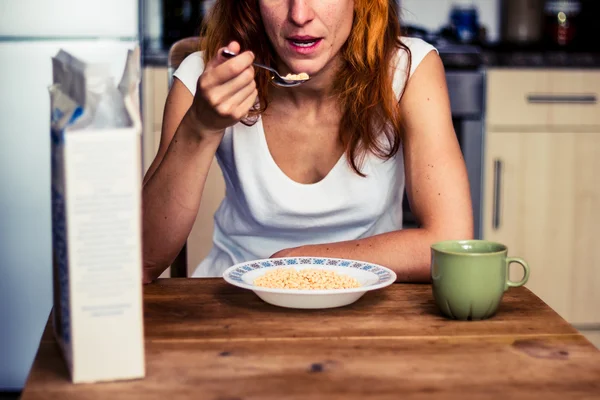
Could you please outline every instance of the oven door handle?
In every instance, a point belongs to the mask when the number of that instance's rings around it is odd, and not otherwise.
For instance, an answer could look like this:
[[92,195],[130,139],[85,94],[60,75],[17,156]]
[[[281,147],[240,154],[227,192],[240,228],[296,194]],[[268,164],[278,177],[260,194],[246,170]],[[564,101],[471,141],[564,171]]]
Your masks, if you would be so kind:
[[502,169],[503,165],[501,159],[494,159],[494,184],[493,207],[492,223],[494,231],[500,229],[501,219],[500,211],[501,207],[501,185]]
[[556,95],[534,94],[528,94],[527,99],[528,103],[535,104],[572,104],[593,105],[597,104],[597,96],[594,94],[568,95]]

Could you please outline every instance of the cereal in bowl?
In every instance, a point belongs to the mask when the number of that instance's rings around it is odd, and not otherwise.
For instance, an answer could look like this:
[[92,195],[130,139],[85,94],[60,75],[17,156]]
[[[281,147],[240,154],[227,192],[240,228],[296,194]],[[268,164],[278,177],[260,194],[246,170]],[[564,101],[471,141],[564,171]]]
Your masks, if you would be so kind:
[[269,271],[254,281],[254,285],[268,288],[287,289],[304,289],[321,290],[340,289],[357,288],[361,286],[359,282],[354,278],[345,275],[339,274],[334,271],[318,269],[308,269],[296,270],[292,268],[278,268]]

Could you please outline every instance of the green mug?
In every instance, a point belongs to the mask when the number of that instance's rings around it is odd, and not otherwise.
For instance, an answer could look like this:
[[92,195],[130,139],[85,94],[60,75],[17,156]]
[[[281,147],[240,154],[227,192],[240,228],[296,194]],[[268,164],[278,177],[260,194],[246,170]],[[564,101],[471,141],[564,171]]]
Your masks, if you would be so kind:
[[[433,294],[437,306],[444,315],[452,319],[465,320],[479,320],[489,318],[495,314],[505,291],[510,287],[518,287],[524,285],[528,280],[530,272],[529,267],[525,260],[515,257],[507,257],[508,250],[506,246],[502,244],[483,240],[457,240],[439,242],[431,245],[431,271]],[[522,280],[518,282],[509,281],[509,265],[514,262],[521,265],[524,270],[524,275]]]

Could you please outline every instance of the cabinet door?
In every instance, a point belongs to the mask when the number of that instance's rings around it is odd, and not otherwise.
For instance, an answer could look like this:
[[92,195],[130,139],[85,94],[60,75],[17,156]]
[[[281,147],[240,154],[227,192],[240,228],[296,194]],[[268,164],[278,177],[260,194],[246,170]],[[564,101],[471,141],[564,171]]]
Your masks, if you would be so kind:
[[213,244],[214,215],[221,203],[225,195],[225,181],[222,172],[215,158],[213,161],[206,180],[201,201],[196,219],[188,238],[187,257],[188,276],[191,276],[198,265],[209,253]]
[[[485,161],[484,207],[484,238],[505,243],[509,248],[509,255],[523,257],[530,264],[531,276],[527,286],[562,316],[573,324],[600,324],[600,243],[595,243],[600,234],[600,133],[534,132],[490,132],[487,137]],[[516,265],[511,272],[511,279],[519,278]]]
[[572,70],[490,69],[487,74],[487,81],[486,116],[488,127],[493,130],[512,131],[521,129],[554,131],[563,129],[572,131],[595,130],[600,126],[600,70]]
[[160,141],[163,113],[166,100],[168,93],[168,72],[166,67],[146,67],[143,69],[142,82],[142,106],[143,128],[142,153],[143,157],[143,171],[144,175],[153,161],[156,155]]

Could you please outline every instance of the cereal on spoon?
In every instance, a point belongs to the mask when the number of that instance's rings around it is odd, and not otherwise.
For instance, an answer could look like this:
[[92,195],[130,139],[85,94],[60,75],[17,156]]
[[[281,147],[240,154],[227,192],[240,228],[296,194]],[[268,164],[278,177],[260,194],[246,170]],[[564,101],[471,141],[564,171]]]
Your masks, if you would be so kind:
[[290,73],[283,77],[286,80],[298,81],[303,80],[307,80],[309,79],[309,75],[307,73],[303,72],[299,74],[292,74]]

